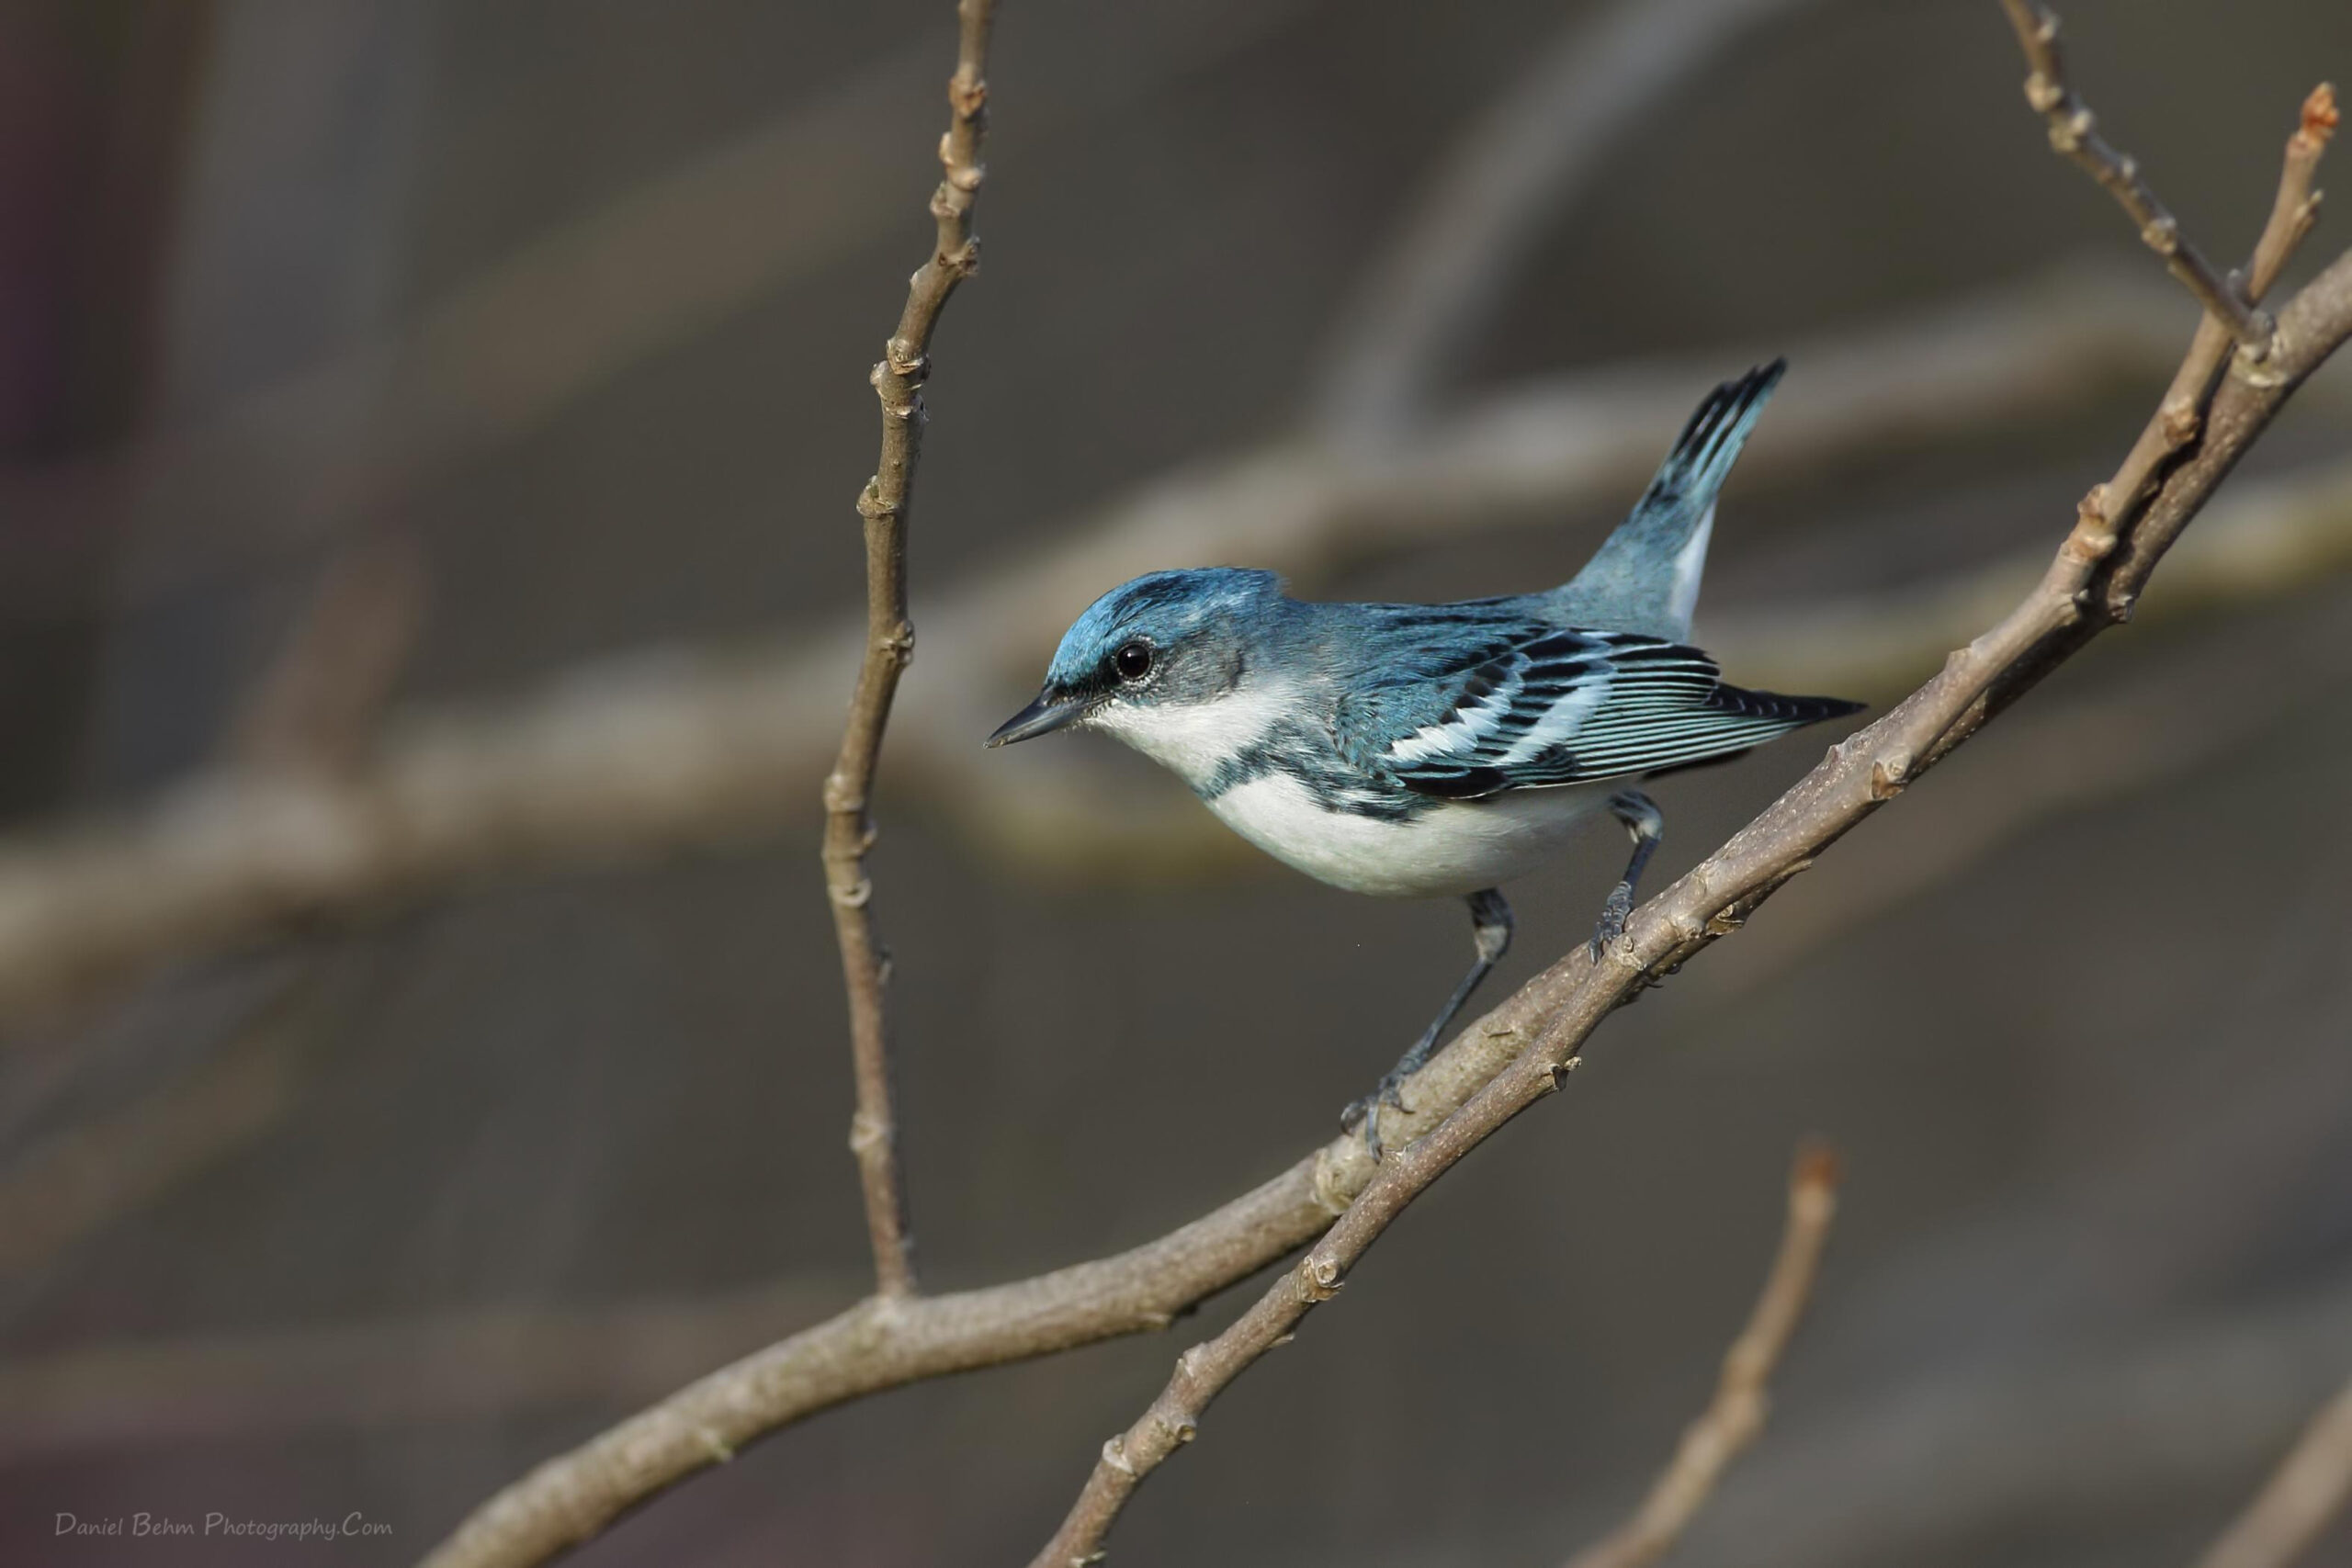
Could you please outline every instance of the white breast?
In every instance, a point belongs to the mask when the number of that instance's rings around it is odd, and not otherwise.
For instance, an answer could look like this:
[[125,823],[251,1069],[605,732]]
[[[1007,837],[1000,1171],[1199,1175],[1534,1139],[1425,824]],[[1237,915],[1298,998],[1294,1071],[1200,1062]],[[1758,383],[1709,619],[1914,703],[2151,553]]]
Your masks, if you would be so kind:
[[1283,862],[1326,883],[1356,892],[1390,896],[1459,895],[1487,888],[1525,873],[1549,857],[1607,797],[1611,786],[1602,784],[1515,792],[1485,801],[1445,803],[1406,823],[1325,811],[1302,784],[1278,772],[1238,785],[1209,802],[1212,810],[1240,835]]

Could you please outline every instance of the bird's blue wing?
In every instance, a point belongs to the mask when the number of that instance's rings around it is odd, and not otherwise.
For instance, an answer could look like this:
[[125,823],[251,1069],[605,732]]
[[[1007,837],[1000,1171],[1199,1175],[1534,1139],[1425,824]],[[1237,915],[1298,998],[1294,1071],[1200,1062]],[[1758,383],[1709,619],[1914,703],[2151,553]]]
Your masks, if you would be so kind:
[[1377,759],[1406,788],[1427,795],[1470,800],[1518,789],[1548,787],[1651,773],[1735,755],[1787,731],[1853,710],[1858,705],[1828,698],[1788,697],[1726,685],[1707,654],[1672,641],[1631,634],[1541,628],[1500,645],[1465,646],[1460,668],[1426,676],[1427,716],[1408,728],[1397,725]]

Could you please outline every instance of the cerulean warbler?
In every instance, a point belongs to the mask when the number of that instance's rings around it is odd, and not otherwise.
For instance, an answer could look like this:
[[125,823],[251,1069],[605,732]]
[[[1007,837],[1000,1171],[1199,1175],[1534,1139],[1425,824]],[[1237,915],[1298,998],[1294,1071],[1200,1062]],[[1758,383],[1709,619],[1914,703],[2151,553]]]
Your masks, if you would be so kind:
[[1792,729],[1856,711],[1854,702],[1752,692],[1723,682],[1713,660],[1687,644],[1720,489],[1786,365],[1780,360],[1717,388],[1699,407],[1634,511],[1572,581],[1544,592],[1440,604],[1302,603],[1287,597],[1274,573],[1226,568],[1154,572],[1111,590],[1083,613],[1062,638],[1039,696],[989,738],[992,747],[1072,727],[1104,731],[1175,772],[1230,828],[1276,858],[1329,884],[1370,895],[1466,897],[1477,958],[1442,1011],[1372,1095],[1348,1108],[1378,1156],[1378,1115],[1510,943],[1513,919],[1496,885],[1535,867],[1589,814],[1605,807],[1633,836],[1625,875],[1605,901],[1593,942],[1595,954],[1622,935],[1640,874],[1660,840],[1662,815],[1634,782],[1677,769],[1727,759]]

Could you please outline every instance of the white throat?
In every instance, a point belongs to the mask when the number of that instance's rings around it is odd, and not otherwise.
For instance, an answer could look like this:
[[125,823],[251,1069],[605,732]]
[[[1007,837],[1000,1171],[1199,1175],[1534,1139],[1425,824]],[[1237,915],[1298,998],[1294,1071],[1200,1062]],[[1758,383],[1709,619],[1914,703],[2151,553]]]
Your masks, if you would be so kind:
[[1289,682],[1246,680],[1233,690],[1203,702],[1132,705],[1114,701],[1094,711],[1083,723],[1114,736],[1145,756],[1169,768],[1196,790],[1204,786],[1224,761],[1263,738],[1283,713],[1294,689]]

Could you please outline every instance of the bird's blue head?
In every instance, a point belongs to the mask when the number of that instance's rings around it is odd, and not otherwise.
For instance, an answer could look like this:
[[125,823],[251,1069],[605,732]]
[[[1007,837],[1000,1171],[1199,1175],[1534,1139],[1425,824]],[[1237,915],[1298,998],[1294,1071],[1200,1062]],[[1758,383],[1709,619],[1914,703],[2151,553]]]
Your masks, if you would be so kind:
[[1132,580],[1102,595],[1073,623],[1059,644],[1038,697],[989,737],[989,747],[1007,744],[1116,712],[1212,701],[1232,691],[1245,673],[1251,646],[1272,611],[1282,603],[1281,580],[1268,571],[1219,568],[1156,572]]

